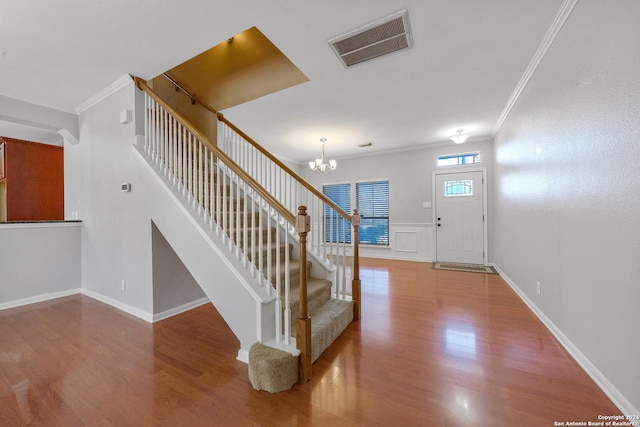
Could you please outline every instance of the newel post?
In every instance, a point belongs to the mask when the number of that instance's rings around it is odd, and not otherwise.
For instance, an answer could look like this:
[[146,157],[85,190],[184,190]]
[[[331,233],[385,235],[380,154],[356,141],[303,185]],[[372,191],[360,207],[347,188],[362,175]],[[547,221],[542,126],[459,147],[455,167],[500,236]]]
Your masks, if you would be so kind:
[[358,209],[354,209],[351,219],[351,223],[354,229],[354,237],[353,235],[354,249],[352,291],[352,297],[354,304],[354,320],[360,319],[361,315],[361,281],[359,275],[359,228],[361,221],[361,217],[358,212]]
[[[297,348],[300,352],[299,359],[299,381],[306,384],[311,378],[312,369],[311,328],[311,318],[308,314],[307,297],[307,268],[300,267],[300,283],[299,290],[300,294],[299,303],[299,316],[296,322],[296,344]],[[296,232],[299,233],[300,243],[300,265],[305,267],[307,263],[306,259],[307,255],[306,242],[307,234],[310,230],[310,218],[306,212],[307,208],[300,205],[298,214],[296,218]]]

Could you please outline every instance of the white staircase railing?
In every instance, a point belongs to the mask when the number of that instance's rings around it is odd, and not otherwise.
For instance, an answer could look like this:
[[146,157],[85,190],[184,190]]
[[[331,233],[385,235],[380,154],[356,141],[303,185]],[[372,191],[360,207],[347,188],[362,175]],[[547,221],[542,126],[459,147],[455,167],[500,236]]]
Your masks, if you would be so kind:
[[138,86],[145,92],[145,139],[144,152],[148,159],[165,178],[215,233],[256,282],[254,284],[276,299],[274,326],[276,341],[289,345],[292,337],[291,324],[289,269],[291,246],[295,241],[295,216],[269,192],[264,189],[253,177],[247,174],[231,159],[151,91],[144,81],[137,79]]
[[[268,152],[225,118],[222,114],[216,113],[219,121],[218,132],[218,144],[227,155],[288,209],[294,213],[300,205],[307,206],[307,212],[313,221],[307,240],[310,253],[323,262],[328,269],[334,272],[334,297],[340,299],[353,299],[355,303],[354,315],[357,320],[360,313],[358,265],[357,256],[358,252],[357,227],[352,234],[352,225],[360,225],[356,220],[288,167]],[[353,246],[353,254],[348,254]],[[352,258],[354,265],[349,264]]]

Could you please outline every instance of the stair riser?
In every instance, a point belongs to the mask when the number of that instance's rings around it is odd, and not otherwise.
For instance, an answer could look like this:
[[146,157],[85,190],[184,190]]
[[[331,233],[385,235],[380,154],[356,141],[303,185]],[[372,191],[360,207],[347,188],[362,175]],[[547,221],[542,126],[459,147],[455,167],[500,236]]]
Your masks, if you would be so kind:
[[[279,248],[275,247],[271,247],[271,257],[272,265],[274,269],[273,271],[275,272],[276,253],[279,251],[280,255],[280,260],[284,262],[285,256],[285,247],[282,243]],[[266,269],[268,260],[268,256],[269,250],[266,249],[262,251],[262,253],[263,268]],[[256,265],[258,265],[257,262],[259,262],[259,254],[248,254],[249,261],[256,260]],[[291,259],[293,250],[293,244],[289,244],[289,259]]]
[[[269,236],[272,243],[276,241],[276,230],[272,226],[270,236],[269,234],[269,230],[263,229],[261,234],[259,229],[255,228],[250,228],[247,234],[247,247],[251,248],[252,243],[255,239],[255,245],[258,245],[261,240],[263,245],[266,245],[269,240]],[[240,247],[244,249],[244,237],[245,233],[244,228],[240,230]],[[237,243],[237,236],[235,232],[233,238],[234,243]],[[260,239],[260,235],[262,235],[262,239]]]
[[[299,286],[300,274],[298,265],[296,265],[295,268],[290,268],[289,275],[289,280],[290,286],[293,292],[293,288]],[[310,277],[311,268],[312,266],[311,262],[307,262],[307,277]],[[284,283],[284,279],[286,275],[286,273],[283,268],[280,275],[281,277],[281,283]],[[276,277],[272,277],[272,283],[275,287]]]
[[[329,300],[331,299],[331,288],[329,288],[324,290],[313,295],[309,295],[307,303],[308,309],[308,313],[312,313]],[[295,336],[295,329],[293,326],[300,313],[299,308],[299,304],[296,300],[296,302],[291,304],[291,316],[293,336]],[[294,290],[292,288],[291,292],[299,293],[298,288]]]

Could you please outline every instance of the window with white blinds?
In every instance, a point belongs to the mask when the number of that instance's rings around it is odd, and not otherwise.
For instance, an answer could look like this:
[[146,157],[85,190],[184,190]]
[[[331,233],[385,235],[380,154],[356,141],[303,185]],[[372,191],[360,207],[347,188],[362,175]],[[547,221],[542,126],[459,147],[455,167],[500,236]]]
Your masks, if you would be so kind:
[[382,181],[356,182],[356,206],[361,216],[361,220],[359,241],[361,244],[389,246],[389,183],[386,179]]
[[[324,236],[325,242],[344,243],[351,243],[351,226],[344,218],[325,205],[324,212]],[[342,183],[338,184],[323,185],[323,193],[346,212],[351,214],[351,183]]]

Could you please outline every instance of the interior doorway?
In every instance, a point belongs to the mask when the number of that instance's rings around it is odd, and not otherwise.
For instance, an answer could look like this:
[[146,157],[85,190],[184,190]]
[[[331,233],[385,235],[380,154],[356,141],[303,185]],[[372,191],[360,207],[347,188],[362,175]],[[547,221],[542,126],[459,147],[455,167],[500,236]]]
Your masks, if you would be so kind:
[[486,201],[485,169],[475,169],[462,171],[434,173],[435,215],[434,221],[436,232],[436,261],[485,265],[486,259]]

